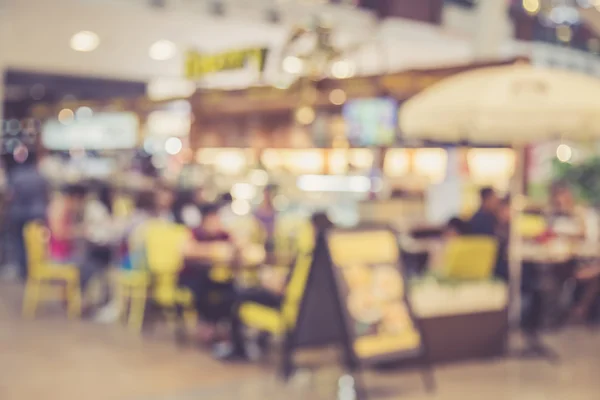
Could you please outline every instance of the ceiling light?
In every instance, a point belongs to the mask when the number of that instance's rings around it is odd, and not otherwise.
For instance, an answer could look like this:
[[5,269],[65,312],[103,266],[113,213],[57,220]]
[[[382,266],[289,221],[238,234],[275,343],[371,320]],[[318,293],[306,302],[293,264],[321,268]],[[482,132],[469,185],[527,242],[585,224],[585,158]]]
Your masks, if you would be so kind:
[[309,125],[314,122],[316,116],[313,108],[308,106],[304,106],[302,107],[301,107],[296,111],[295,116],[297,122],[303,125]]
[[331,70],[333,76],[338,79],[344,79],[352,77],[354,74],[354,67],[349,61],[341,60],[333,63]]
[[282,66],[284,71],[290,74],[299,74],[302,72],[303,68],[303,63],[301,59],[297,57],[293,56],[288,56],[284,58]]
[[97,34],[93,32],[89,31],[81,31],[72,36],[70,41],[70,45],[73,50],[81,52],[90,52],[94,50],[99,46],[100,40]]
[[556,154],[557,159],[561,162],[565,163],[570,161],[572,157],[572,151],[571,147],[565,144],[562,144],[557,147]]
[[523,0],[523,7],[528,14],[534,15],[536,14],[540,11],[541,7],[540,0]]
[[85,106],[79,107],[75,113],[75,114],[78,120],[82,120],[91,118],[93,115],[93,111],[91,108]]
[[329,97],[330,102],[335,105],[341,105],[346,102],[347,97],[346,93],[341,89],[335,89],[330,92]]
[[165,143],[165,150],[168,154],[173,155],[175,155],[179,153],[182,149],[183,145],[181,139],[180,139],[176,137],[172,137],[168,139],[167,139]]
[[67,108],[61,110],[58,114],[58,118],[59,122],[65,125],[69,125],[74,119],[74,114],[72,110]]
[[150,46],[149,53],[150,58],[154,60],[161,61],[169,60],[174,57],[177,51],[176,45],[172,42],[168,40],[159,40],[154,43]]

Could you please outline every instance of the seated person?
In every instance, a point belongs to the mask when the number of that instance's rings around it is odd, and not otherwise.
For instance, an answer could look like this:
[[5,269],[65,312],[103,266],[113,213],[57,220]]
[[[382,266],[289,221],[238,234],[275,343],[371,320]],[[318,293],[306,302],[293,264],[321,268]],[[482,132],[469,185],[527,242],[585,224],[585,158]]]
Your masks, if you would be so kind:
[[497,215],[499,200],[493,188],[487,187],[480,190],[480,199],[481,201],[479,210],[475,213],[469,222],[469,233],[475,235],[482,235],[495,236],[497,232],[497,224],[498,226]]
[[[263,281],[261,287],[247,289],[238,293],[236,297],[231,318],[231,343],[227,343],[215,349],[215,356],[220,359],[226,360],[243,359],[248,359],[248,353],[243,332],[243,324],[239,317],[239,310],[241,305],[248,302],[260,304],[270,308],[280,309],[284,299],[285,290],[293,272],[292,270],[285,277],[274,273],[263,275]],[[315,213],[311,221],[316,231],[322,231],[331,228],[333,225],[324,213]],[[259,345],[266,346],[266,338],[263,334],[259,340]]]
[[66,187],[63,191],[61,196],[54,198],[49,205],[48,214],[48,227],[50,232],[50,236],[48,254],[51,261],[58,264],[74,264],[80,269],[81,285],[82,289],[86,288],[87,284],[93,276],[94,271],[87,262],[87,255],[85,251],[83,216],[83,210],[86,193],[85,187],[78,185],[72,185]]
[[[145,267],[144,253],[142,247],[135,252],[130,247],[131,235],[135,233],[138,228],[147,221],[154,217],[155,213],[154,202],[154,193],[150,191],[144,191],[137,194],[135,200],[135,208],[130,216],[123,220],[118,232],[117,236],[120,242],[119,254],[120,262],[120,267],[122,271],[129,271],[138,270]],[[114,296],[111,302],[101,309],[99,311],[96,316],[96,322],[111,323],[116,321],[121,313],[119,300]]]
[[595,263],[580,267],[575,274],[575,277],[578,283],[576,301],[571,311],[570,320],[577,323],[589,321],[592,316],[592,308],[597,302],[600,296],[600,264]]
[[123,228],[120,252],[121,264],[121,268],[124,270],[132,270],[141,266],[137,263],[132,263],[130,244],[131,235],[143,224],[155,216],[155,201],[154,194],[149,191],[144,191],[137,194],[135,201],[135,208],[133,212],[128,218]]
[[511,214],[510,209],[510,198],[506,197],[500,201],[497,214],[497,221],[498,223],[496,233],[498,240],[499,247],[498,248],[498,256],[496,266],[494,273],[495,276],[507,282],[509,278],[509,257],[508,253],[509,249],[508,245],[510,236],[510,218]]
[[222,226],[219,214],[219,205],[204,205],[201,210],[202,218],[200,226],[192,231],[192,238],[184,247],[183,251],[186,261],[179,278],[179,284],[190,289],[194,296],[196,310],[200,318],[208,326],[201,326],[201,337],[206,341],[215,340],[217,324],[228,318],[233,304],[234,294],[234,286],[232,281],[217,282],[211,278],[211,269],[215,264],[215,258],[219,258],[219,262],[230,263],[234,258],[236,251],[236,247],[228,234]]
[[468,229],[467,227],[467,223],[458,217],[452,217],[447,223],[442,233],[442,241],[438,243],[430,249],[429,258],[429,271],[432,272],[439,271],[439,269],[443,268],[445,254],[445,250],[447,241],[455,237],[461,236],[466,234]]

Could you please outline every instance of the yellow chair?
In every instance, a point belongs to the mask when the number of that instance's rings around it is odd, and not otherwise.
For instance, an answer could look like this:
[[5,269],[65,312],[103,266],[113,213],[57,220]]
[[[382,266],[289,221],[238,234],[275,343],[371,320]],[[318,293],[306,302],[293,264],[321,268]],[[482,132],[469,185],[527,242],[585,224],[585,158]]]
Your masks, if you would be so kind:
[[523,238],[530,239],[537,237],[543,234],[547,230],[548,226],[546,220],[542,215],[530,214],[520,214],[517,219],[517,229],[520,234]]
[[294,327],[298,315],[300,303],[306,284],[309,274],[312,261],[312,254],[315,244],[315,233],[311,224],[307,224],[302,229],[297,239],[298,254],[292,271],[292,275],[285,292],[283,304],[281,310],[279,310],[256,303],[250,302],[241,305],[239,311],[239,317],[245,326],[276,335],[280,335]]
[[[128,327],[135,332],[140,332],[142,328],[150,283],[150,277],[148,273],[144,246],[145,224],[142,224],[133,231],[128,239],[128,250],[132,266],[132,270],[120,270],[118,274],[118,287],[117,294],[119,301],[119,308],[123,316],[127,318]],[[128,315],[125,313],[128,308]]]
[[464,236],[450,239],[446,245],[444,257],[444,274],[446,277],[464,280],[471,280],[486,279],[491,277],[496,263],[498,248],[497,240],[491,237],[485,236]]
[[38,305],[40,301],[56,298],[56,292],[50,289],[57,284],[64,284],[68,306],[68,314],[70,318],[79,317],[81,313],[81,296],[79,268],[75,265],[61,265],[50,262],[47,257],[47,246],[49,235],[48,229],[38,222],[32,222],[27,224],[24,230],[24,236],[28,262],[28,278],[26,284],[22,311],[24,317],[33,318]]
[[148,269],[152,277],[152,298],[157,305],[167,312],[167,317],[172,321],[177,315],[177,310],[182,309],[186,321],[195,319],[194,299],[192,294],[188,289],[178,287],[177,282],[179,273],[183,266],[183,247],[190,234],[189,230],[183,226],[157,220],[148,222],[145,227],[144,240],[144,245]]
[[132,198],[128,196],[122,195],[118,195],[115,199],[113,203],[113,213],[116,218],[126,218],[132,214],[135,208],[134,202]]

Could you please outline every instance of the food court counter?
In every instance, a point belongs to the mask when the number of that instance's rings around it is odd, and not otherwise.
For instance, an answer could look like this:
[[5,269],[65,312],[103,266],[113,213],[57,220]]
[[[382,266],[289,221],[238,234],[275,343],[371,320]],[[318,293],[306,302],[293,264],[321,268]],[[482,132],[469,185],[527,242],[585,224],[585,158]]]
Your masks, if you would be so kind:
[[505,352],[508,338],[508,286],[502,281],[443,282],[432,277],[428,277],[411,281],[409,297],[415,314],[420,323],[428,348],[428,353],[432,363],[453,362],[471,359],[478,359],[502,356]]

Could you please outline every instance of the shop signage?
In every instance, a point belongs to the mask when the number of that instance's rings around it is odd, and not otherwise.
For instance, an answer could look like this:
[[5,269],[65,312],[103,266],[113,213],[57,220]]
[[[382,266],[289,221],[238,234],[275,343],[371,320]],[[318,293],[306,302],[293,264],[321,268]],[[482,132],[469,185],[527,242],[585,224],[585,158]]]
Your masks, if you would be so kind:
[[254,67],[261,73],[264,69],[268,52],[267,48],[258,47],[239,50],[235,50],[214,54],[205,54],[195,51],[188,51],[186,55],[185,66],[185,77],[192,80],[204,78],[208,75],[227,71],[231,71],[244,69],[250,65]]

